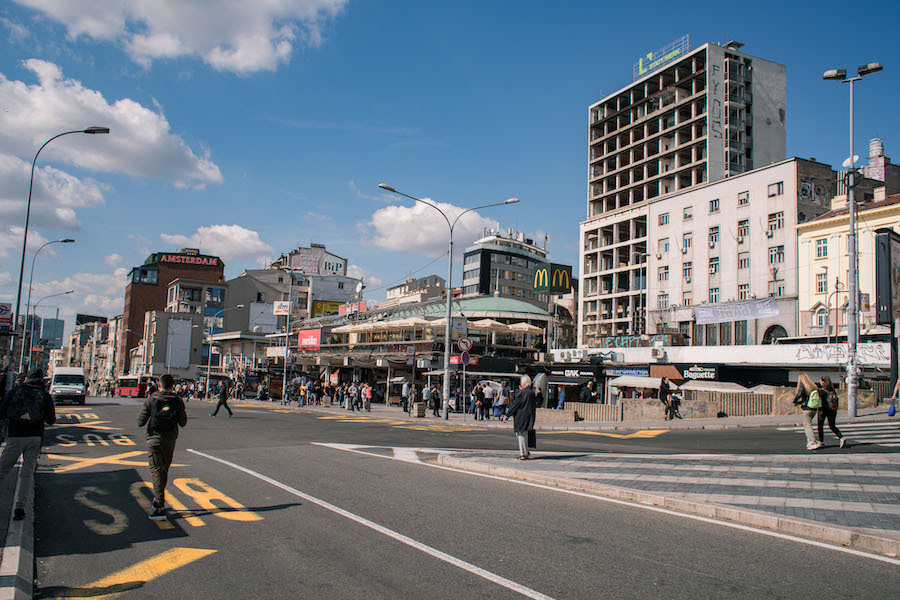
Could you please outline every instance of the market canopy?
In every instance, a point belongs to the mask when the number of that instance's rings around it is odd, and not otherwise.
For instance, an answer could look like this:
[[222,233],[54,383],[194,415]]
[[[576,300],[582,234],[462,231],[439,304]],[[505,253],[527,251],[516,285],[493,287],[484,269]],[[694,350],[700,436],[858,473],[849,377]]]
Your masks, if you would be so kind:
[[526,322],[519,322],[508,325],[507,330],[522,333],[528,333],[533,334],[540,333],[544,333],[544,329],[541,328]]
[[[661,382],[661,378],[630,375],[624,375],[615,378],[609,381],[610,386],[622,388],[634,388],[659,389]],[[678,386],[670,382],[670,389],[677,389]]]
[[487,318],[477,321],[472,321],[468,323],[468,328],[489,331],[509,331],[509,327],[505,324],[495,320]]

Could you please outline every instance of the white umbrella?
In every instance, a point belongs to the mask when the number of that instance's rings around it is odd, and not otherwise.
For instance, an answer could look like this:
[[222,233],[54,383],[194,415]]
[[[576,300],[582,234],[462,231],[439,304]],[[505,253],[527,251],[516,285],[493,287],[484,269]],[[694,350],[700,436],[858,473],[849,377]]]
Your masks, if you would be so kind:
[[486,318],[481,320],[472,322],[469,324],[469,328],[490,331],[509,331],[510,327],[505,324],[495,320]]
[[533,325],[526,322],[520,322],[508,325],[508,330],[521,333],[543,333],[544,329]]

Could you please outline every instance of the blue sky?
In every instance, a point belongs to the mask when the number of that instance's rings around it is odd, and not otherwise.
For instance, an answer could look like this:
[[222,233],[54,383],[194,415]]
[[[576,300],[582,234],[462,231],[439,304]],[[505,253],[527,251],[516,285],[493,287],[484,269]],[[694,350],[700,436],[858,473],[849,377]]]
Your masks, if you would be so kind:
[[[895,100],[900,92],[900,57],[895,40],[900,4],[873,1],[846,20],[846,3],[819,2],[813,12],[806,3],[703,3],[493,2],[374,2],[370,0],[272,0],[266,3],[121,0],[94,14],[91,0],[14,0],[0,5],[0,301],[14,301],[30,163],[36,149],[55,133],[92,125],[110,125],[110,136],[71,135],[55,141],[42,152],[36,173],[30,251],[44,241],[72,236],[78,243],[46,247],[36,262],[33,299],[75,288],[58,306],[67,319],[77,312],[112,315],[123,311],[125,274],[153,251],[192,246],[223,256],[229,278],[299,245],[318,242],[351,261],[352,273],[365,277],[367,299],[384,299],[384,287],[411,274],[447,273],[445,259],[425,266],[446,251],[446,224],[430,209],[381,192],[376,185],[384,181],[411,195],[433,199],[449,211],[519,197],[521,203],[463,217],[456,240],[463,247],[489,222],[548,238],[553,261],[577,265],[578,222],[585,217],[587,106],[630,82],[635,59],[687,33],[693,44],[741,40],[747,53],[787,65],[788,154],[837,165],[847,156],[848,86],[821,80],[823,70],[880,61],[886,68],[857,85],[856,145],[862,156],[871,137],[883,137],[887,154],[900,163],[900,138]],[[48,317],[57,305],[48,300],[40,309]]]

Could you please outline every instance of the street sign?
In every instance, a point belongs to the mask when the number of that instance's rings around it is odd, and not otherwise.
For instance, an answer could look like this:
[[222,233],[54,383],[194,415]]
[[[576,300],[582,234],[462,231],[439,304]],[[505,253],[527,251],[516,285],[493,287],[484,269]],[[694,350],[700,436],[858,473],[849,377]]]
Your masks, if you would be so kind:
[[467,336],[467,318],[463,317],[451,317],[451,335],[452,339],[459,339]]
[[414,358],[416,354],[416,347],[413,345],[407,345],[406,348],[406,357],[409,358]]
[[12,318],[11,303],[0,303],[0,331],[7,331],[12,328]]
[[462,352],[460,359],[461,364],[465,365],[469,365],[470,356],[468,352]]
[[464,337],[459,339],[457,343],[459,348],[463,352],[467,352],[471,350],[473,346],[473,342],[469,337]]
[[478,365],[479,359],[478,357],[473,357],[468,354],[464,352],[460,355],[452,355],[450,358],[450,364],[455,365],[466,365],[471,366]]
[[290,301],[275,301],[273,304],[273,311],[274,315],[290,315]]

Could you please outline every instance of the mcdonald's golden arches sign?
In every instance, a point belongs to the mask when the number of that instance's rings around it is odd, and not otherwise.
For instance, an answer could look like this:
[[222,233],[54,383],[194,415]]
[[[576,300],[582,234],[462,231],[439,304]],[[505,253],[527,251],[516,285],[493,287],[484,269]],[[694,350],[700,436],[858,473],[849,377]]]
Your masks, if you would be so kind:
[[567,265],[554,264],[550,263],[537,266],[534,273],[534,291],[544,291],[552,293],[568,293],[571,288],[571,277],[572,267]]

